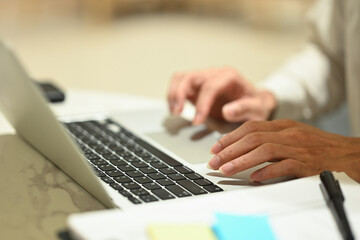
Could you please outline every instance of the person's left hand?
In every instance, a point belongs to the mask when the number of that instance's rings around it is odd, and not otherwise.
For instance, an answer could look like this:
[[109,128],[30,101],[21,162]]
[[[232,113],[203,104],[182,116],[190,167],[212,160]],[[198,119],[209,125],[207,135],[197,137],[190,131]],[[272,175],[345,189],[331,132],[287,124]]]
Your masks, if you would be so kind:
[[275,120],[273,121],[251,121],[247,122],[232,132],[223,137],[213,146],[211,150],[215,155],[209,162],[209,167],[215,170],[219,170],[226,176],[232,175],[258,165],[265,162],[273,162],[273,164],[268,165],[252,173],[251,180],[258,181],[284,176],[304,177],[318,174],[325,170],[344,172],[360,183],[360,139],[329,133],[308,125],[298,122],[290,120]]

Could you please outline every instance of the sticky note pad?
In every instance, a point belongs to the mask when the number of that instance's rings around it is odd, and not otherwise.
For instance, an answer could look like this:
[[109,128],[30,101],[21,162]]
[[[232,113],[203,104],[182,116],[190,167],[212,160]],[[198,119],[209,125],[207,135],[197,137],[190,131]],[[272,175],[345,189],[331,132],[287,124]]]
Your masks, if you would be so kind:
[[168,239],[175,240],[216,240],[215,234],[213,232],[210,226],[203,224],[152,224],[148,226],[148,233],[151,240],[170,240]]
[[253,239],[260,240],[275,240],[275,237],[273,233],[270,225],[267,216],[254,216],[236,215],[220,213],[216,213],[216,222],[213,228],[216,235],[219,240],[239,240],[244,239],[249,240]]

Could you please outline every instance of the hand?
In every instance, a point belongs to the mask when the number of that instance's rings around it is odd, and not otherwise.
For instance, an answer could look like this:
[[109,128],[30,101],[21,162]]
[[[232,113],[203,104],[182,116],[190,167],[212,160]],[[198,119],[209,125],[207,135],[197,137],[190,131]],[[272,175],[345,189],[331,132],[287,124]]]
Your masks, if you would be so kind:
[[171,82],[168,95],[168,101],[171,114],[179,115],[182,111],[186,100],[190,100],[196,107],[196,115],[192,124],[200,124],[204,122],[208,116],[225,119],[230,122],[240,122],[250,120],[267,120],[276,106],[276,100],[272,93],[266,90],[262,91],[255,89],[253,85],[242,77],[238,73],[235,69],[228,67],[222,68],[213,68],[204,70],[185,73],[179,73],[174,75]]
[[326,132],[308,125],[290,120],[274,120],[276,121],[247,122],[232,132],[222,138],[213,146],[211,150],[215,155],[209,162],[209,167],[215,170],[219,169],[224,175],[232,175],[258,165],[265,162],[274,162],[252,173],[251,180],[258,181],[284,176],[304,177],[318,174],[324,170],[343,172],[360,183],[360,138],[347,137]]

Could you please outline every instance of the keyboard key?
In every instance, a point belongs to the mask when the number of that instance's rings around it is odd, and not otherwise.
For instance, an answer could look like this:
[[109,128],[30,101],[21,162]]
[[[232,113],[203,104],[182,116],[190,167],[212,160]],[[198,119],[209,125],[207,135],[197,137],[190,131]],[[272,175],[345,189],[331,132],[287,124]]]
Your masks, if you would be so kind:
[[149,165],[143,162],[139,162],[141,161],[137,162],[131,162],[131,165],[137,168],[149,167],[147,166]]
[[141,204],[141,201],[136,198],[131,196],[132,197],[128,197],[128,198],[132,203],[137,204]]
[[[182,164],[167,155],[149,144],[146,142],[140,139],[136,139],[136,141],[138,144],[146,149],[154,155],[162,160],[163,162],[172,167],[178,166],[182,166]],[[147,161],[145,158],[143,159],[146,161]]]
[[176,170],[183,174],[193,173],[194,171],[185,166],[177,166],[179,167],[175,167]]
[[150,163],[150,165],[156,169],[166,168],[169,167],[165,164],[159,161],[157,162]]
[[112,171],[107,171],[106,174],[112,177],[124,176],[125,175],[121,172],[117,170],[110,170]]
[[121,153],[117,152],[118,155],[124,158],[126,157],[130,157],[133,156],[131,152],[128,151],[120,154]]
[[128,156],[124,156],[124,159],[128,162],[137,162],[140,160],[138,158],[132,155]]
[[215,192],[219,192],[223,191],[223,189],[213,184],[213,185],[204,186],[205,189],[211,193]]
[[110,183],[114,183],[114,181],[110,178],[106,176],[100,178],[104,181],[104,182],[109,184]]
[[116,170],[115,167],[109,164],[105,164],[107,165],[102,165],[98,166],[101,170],[105,171]]
[[132,178],[134,178],[144,176],[144,174],[139,171],[135,170],[136,171],[130,171],[125,173]]
[[120,160],[120,157],[114,154],[110,154],[112,155],[104,155],[103,157],[108,160]]
[[146,174],[156,173],[157,172],[154,168],[150,167],[146,167],[144,168],[140,168],[139,170]]
[[93,164],[98,165],[105,165],[109,163],[103,159],[99,159],[101,158],[97,159],[92,159],[90,160]]
[[203,178],[200,174],[196,173],[188,173],[190,174],[185,174],[186,177],[192,180],[203,179]]
[[98,154],[102,156],[107,155],[111,155],[111,152],[109,150],[101,148],[102,149],[95,149],[95,150]]
[[168,175],[169,178],[175,181],[177,181],[181,180],[186,179],[184,176],[178,173],[174,174]]
[[125,197],[128,197],[126,198],[131,197],[133,196],[133,195],[127,191],[125,190],[119,190],[118,192]]
[[113,165],[118,166],[127,165],[128,163],[126,161],[122,160],[112,160],[110,161]]
[[151,195],[142,195],[141,194],[140,199],[147,203],[150,202],[158,201],[158,199]]
[[145,176],[141,176],[143,177],[138,177],[134,178],[135,181],[141,184],[150,183],[153,181],[149,178]]
[[189,180],[179,180],[181,181],[176,182],[187,190],[191,192],[192,194],[197,195],[202,194],[206,194],[207,192],[191,181]]
[[159,173],[154,173],[147,175],[154,180],[165,179],[166,178],[163,174]]
[[199,180],[195,180],[194,182],[199,185],[202,186],[212,185],[213,183],[207,179],[197,179]]
[[141,186],[134,182],[126,182],[128,183],[123,183],[122,186],[128,189],[134,189],[141,188]]
[[156,190],[152,190],[153,195],[154,194],[158,197],[163,200],[176,198],[174,196],[170,194],[167,190],[163,189],[158,189]]
[[149,153],[145,152],[138,152],[136,153],[138,157],[143,158],[151,157],[151,155]]
[[131,189],[131,191],[134,195],[138,196],[145,195],[149,195],[150,193],[144,189],[142,188],[139,188],[135,189]]
[[147,156],[149,157],[142,157],[141,159],[150,164],[151,163],[159,162],[158,161],[158,159],[152,156]]
[[114,177],[114,180],[119,183],[125,183],[133,181],[128,177],[126,176],[120,176],[118,177]]
[[142,184],[144,185],[142,186],[149,190],[161,189],[161,187],[157,184],[153,182],[151,183]]
[[160,172],[166,175],[177,173],[176,172],[174,169],[170,168],[163,168],[159,170]]
[[182,164],[174,159],[164,154],[165,156],[162,158],[161,159],[167,164],[172,167],[181,166],[182,166]]
[[85,153],[84,156],[86,158],[89,160],[101,159],[99,158],[101,158],[98,154],[92,153]]
[[174,185],[175,184],[172,180],[168,179],[159,179],[161,180],[157,180],[156,182],[163,186]]
[[124,188],[120,185],[114,182],[110,184],[111,187],[116,190],[124,190]]
[[191,194],[179,186],[177,185],[169,185],[171,186],[167,186],[166,189],[168,190],[178,197],[184,197],[191,196]]
[[126,151],[124,148],[116,144],[110,144],[109,143],[108,148],[114,151],[115,152],[120,151],[118,152],[122,152]]
[[124,172],[127,172],[137,170],[135,168],[128,164],[126,165],[117,166],[119,167],[117,168]]

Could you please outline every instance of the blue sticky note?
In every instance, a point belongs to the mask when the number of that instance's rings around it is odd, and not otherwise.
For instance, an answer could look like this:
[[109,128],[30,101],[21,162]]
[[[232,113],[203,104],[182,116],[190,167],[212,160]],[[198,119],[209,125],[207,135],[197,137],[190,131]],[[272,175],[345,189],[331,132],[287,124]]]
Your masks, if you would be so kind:
[[242,240],[240,239],[249,240],[253,239],[260,240],[276,240],[272,230],[267,216],[260,216],[252,215],[248,216],[244,215],[237,215],[221,213],[216,213],[216,222],[214,226],[213,225],[213,230],[219,240]]

